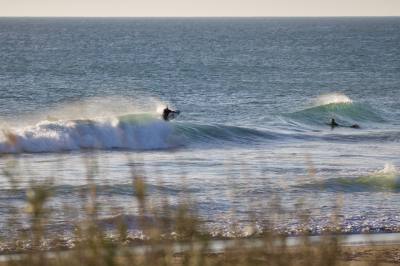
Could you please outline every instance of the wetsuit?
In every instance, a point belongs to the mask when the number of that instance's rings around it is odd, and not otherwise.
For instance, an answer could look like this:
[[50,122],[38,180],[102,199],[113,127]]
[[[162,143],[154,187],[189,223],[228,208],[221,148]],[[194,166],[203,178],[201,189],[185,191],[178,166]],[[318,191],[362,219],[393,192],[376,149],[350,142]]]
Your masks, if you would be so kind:
[[169,120],[168,117],[171,112],[174,112],[172,111],[167,107],[167,109],[166,107],[163,111],[163,115],[162,116],[165,121],[168,121]]
[[357,124],[354,124],[350,126],[343,126],[338,124],[335,120],[336,119],[332,119],[331,121],[332,122],[328,124],[330,125],[332,129],[336,127],[346,127],[358,129],[361,127]]
[[339,126],[340,125],[336,123],[335,119],[332,119],[330,124],[332,128]]

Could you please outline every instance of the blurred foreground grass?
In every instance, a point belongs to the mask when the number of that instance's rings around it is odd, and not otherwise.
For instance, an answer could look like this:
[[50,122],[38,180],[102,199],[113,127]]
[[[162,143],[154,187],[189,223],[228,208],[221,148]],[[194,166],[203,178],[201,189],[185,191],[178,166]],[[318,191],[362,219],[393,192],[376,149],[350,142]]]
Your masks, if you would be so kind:
[[[140,240],[131,238],[128,232],[129,222],[120,215],[113,219],[114,237],[110,238],[109,232],[100,221],[96,186],[94,180],[97,173],[96,163],[87,162],[87,186],[84,218],[77,218],[69,223],[73,227],[74,241],[70,246],[59,235],[47,230],[46,226],[53,210],[47,206],[54,193],[52,180],[40,183],[32,182],[26,193],[24,210],[15,210],[15,215],[19,211],[24,213],[29,225],[21,226],[16,215],[10,218],[6,230],[14,233],[9,238],[0,240],[0,244],[7,243],[8,248],[4,250],[0,260],[0,265],[58,265],[62,266],[85,265],[101,266],[134,265],[146,266],[161,265],[214,266],[235,265],[239,266],[262,265],[328,265],[395,265],[400,259],[396,259],[400,249],[394,246],[390,249],[351,249],[340,244],[340,237],[334,225],[318,242],[311,242],[306,225],[296,245],[289,245],[288,236],[275,231],[267,225],[260,231],[255,228],[249,228],[250,233],[245,237],[233,227],[232,229],[234,238],[219,240],[202,225],[202,221],[196,213],[196,204],[194,200],[183,199],[175,206],[170,205],[167,198],[158,209],[150,204],[151,199],[146,192],[145,177],[132,167],[132,185],[135,192],[133,198],[137,202],[138,210],[136,228],[144,234]],[[3,169],[3,175],[7,177],[12,185],[17,183],[15,165]],[[307,213],[302,213],[299,218],[307,222]]]

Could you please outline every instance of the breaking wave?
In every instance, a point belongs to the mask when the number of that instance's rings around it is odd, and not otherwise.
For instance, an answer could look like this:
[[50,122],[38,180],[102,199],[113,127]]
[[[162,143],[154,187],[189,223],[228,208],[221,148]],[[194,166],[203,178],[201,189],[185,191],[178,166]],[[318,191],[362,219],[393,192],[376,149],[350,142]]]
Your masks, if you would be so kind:
[[34,125],[21,128],[15,128],[8,130],[4,130],[0,142],[0,153],[22,153],[57,152],[87,149],[94,149],[111,150],[116,149],[139,150],[154,150],[173,149],[192,144],[217,143],[233,142],[238,144],[243,143],[253,142],[260,138],[277,138],[276,134],[246,128],[218,125],[204,125],[163,121],[153,114],[132,114],[109,119],[54,120],[45,120]]
[[4,137],[0,144],[0,153],[35,152],[48,152],[69,151],[83,149],[136,149],[140,150],[155,149],[164,149],[172,147],[175,145],[169,138],[173,129],[169,124],[156,119],[151,119],[139,116],[135,121],[130,123],[123,120],[125,119],[94,120],[41,121],[35,125],[22,128],[13,129],[3,132]]
[[318,97],[314,102],[316,103],[312,107],[285,115],[286,118],[297,124],[316,125],[326,125],[333,117],[340,125],[349,126],[356,124],[363,123],[363,125],[371,123],[381,123],[385,121],[377,111],[367,104],[355,103],[348,97],[342,94],[328,94]]
[[[365,141],[394,142],[400,141],[400,131],[396,128],[386,128],[382,130],[380,126],[384,119],[372,108],[365,104],[355,103],[345,95],[335,94],[318,97],[315,103],[322,104],[283,116],[290,126],[283,129],[278,127],[264,127],[262,130],[242,127],[217,124],[200,124],[176,121],[166,122],[161,119],[158,112],[145,111],[138,113],[122,115],[117,112],[104,116],[98,108],[86,115],[90,118],[82,119],[71,119],[67,117],[77,115],[72,112],[64,112],[67,118],[58,119],[53,116],[49,116],[37,123],[30,122],[23,125],[1,126],[3,135],[0,132],[0,154],[13,153],[61,152],[87,149],[114,150],[165,150],[186,147],[216,147],[216,145],[223,145],[227,146],[256,144],[260,142],[281,142],[285,140],[306,141],[355,142]],[[326,128],[331,118],[335,118],[340,125],[345,126],[360,124],[361,130],[325,132],[321,133],[321,127]],[[98,111],[103,118],[92,119],[93,113]],[[379,130],[362,130],[362,129],[376,129]],[[79,110],[79,114],[85,113]]]

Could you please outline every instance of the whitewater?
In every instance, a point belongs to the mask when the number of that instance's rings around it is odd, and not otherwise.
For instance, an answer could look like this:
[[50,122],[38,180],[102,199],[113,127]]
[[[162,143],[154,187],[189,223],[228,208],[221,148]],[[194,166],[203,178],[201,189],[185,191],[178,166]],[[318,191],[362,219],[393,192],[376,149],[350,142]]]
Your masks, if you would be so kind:
[[[107,220],[123,214],[129,219],[138,215],[138,205],[133,201],[132,175],[143,176],[155,207],[165,198],[174,205],[183,199],[195,201],[198,215],[216,235],[230,236],[232,226],[245,228],[254,216],[260,229],[266,221],[274,222],[276,230],[296,235],[304,223],[295,218],[300,204],[310,213],[309,231],[320,235],[329,223],[332,213],[338,213],[340,227],[347,233],[400,232],[400,185],[399,176],[400,107],[399,102],[400,70],[400,21],[396,18],[328,18],[181,19],[90,19],[0,18],[0,229],[4,229],[15,209],[25,210],[26,189],[33,184],[50,184],[55,187],[50,205],[54,213],[46,225],[56,233],[70,233],[69,221],[74,220],[65,210],[65,206],[75,208],[79,214],[85,211],[81,194],[88,189],[88,180],[96,185],[101,219]],[[182,111],[176,120],[166,122],[160,118],[165,106]],[[278,216],[269,209],[278,198],[282,212]],[[333,128],[329,124],[332,118],[341,126]],[[3,237],[13,233],[0,230]],[[131,234],[138,234],[133,227],[129,229]],[[361,128],[350,128],[357,123]]]

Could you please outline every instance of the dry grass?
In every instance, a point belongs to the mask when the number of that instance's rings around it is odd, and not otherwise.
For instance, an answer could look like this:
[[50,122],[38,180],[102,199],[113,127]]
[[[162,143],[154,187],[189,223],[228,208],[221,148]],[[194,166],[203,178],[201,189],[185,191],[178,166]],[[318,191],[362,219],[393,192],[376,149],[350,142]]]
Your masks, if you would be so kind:
[[[9,243],[11,253],[18,253],[17,256],[6,256],[0,265],[21,266],[25,265],[36,266],[54,265],[63,266],[84,265],[103,266],[121,266],[130,265],[151,266],[155,265],[210,266],[222,266],[229,265],[246,266],[269,265],[273,266],[296,265],[300,266],[325,265],[378,265],[382,263],[397,263],[396,257],[397,247],[389,251],[384,249],[376,253],[358,252],[339,245],[339,239],[333,232],[321,238],[319,243],[311,243],[305,232],[300,245],[288,246],[287,236],[278,234],[266,227],[262,234],[255,234],[245,238],[237,237],[222,243],[217,250],[215,246],[215,240],[202,224],[196,213],[195,202],[185,199],[172,208],[166,199],[158,210],[149,205],[150,200],[146,193],[146,183],[144,177],[132,168],[132,185],[135,192],[134,200],[138,203],[138,230],[142,231],[145,237],[140,242],[129,238],[127,222],[117,217],[114,221],[116,237],[110,238],[98,219],[98,210],[97,193],[94,179],[97,173],[95,164],[88,162],[87,183],[89,188],[88,192],[84,218],[71,222],[74,226],[75,241],[71,249],[66,250],[66,245],[58,235],[51,235],[46,229],[47,220],[52,215],[47,203],[53,195],[52,182],[37,184],[33,183],[26,193],[26,205],[23,211],[29,218],[29,228],[22,230],[18,224],[12,221],[9,224],[7,230],[16,232],[14,236],[0,241]],[[13,165],[3,171],[3,175],[9,178],[10,182],[15,182],[15,173]],[[388,260],[383,259],[384,256],[393,258]],[[52,251],[43,251],[50,247]],[[307,220],[306,215],[300,219]]]

